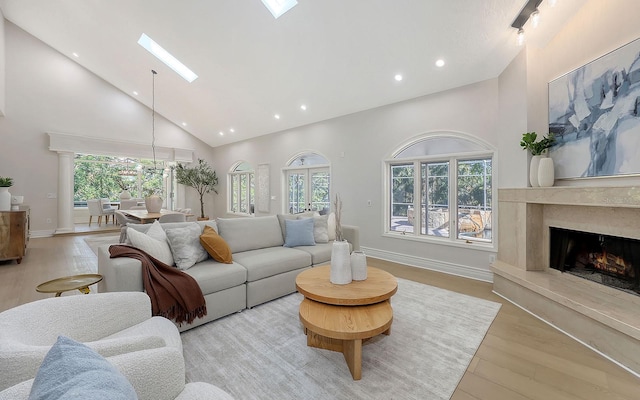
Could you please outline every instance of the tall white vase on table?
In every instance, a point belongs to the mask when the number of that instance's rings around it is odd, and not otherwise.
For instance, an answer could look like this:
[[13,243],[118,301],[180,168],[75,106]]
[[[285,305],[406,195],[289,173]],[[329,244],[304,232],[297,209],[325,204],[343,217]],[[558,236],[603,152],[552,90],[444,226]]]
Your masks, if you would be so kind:
[[346,241],[334,241],[332,245],[330,272],[330,282],[336,284],[349,284],[352,280],[352,274],[350,258],[350,248],[349,243]]
[[532,187],[538,187],[540,186],[538,180],[538,172],[540,161],[543,157],[539,155],[534,155],[531,159],[529,173],[529,177],[530,183]]
[[554,163],[552,158],[548,157],[543,157],[540,161],[538,169],[538,183],[540,187],[552,187],[554,183],[555,178],[554,171]]
[[148,213],[159,213],[162,207],[162,203],[163,201],[161,197],[154,194],[149,196],[145,198],[145,205]]
[[9,191],[8,192],[9,187],[0,187],[0,211],[10,211],[11,209],[11,195]]

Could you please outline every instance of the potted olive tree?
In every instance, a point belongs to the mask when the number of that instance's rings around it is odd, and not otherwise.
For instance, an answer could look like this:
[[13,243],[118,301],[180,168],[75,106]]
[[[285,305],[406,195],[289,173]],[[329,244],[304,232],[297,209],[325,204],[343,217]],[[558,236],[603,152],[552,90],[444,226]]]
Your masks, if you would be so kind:
[[[520,144],[523,149],[527,150],[531,153],[532,157],[530,164],[529,177],[530,183],[532,187],[546,186],[552,186],[554,179],[553,170],[554,168],[552,158],[546,158],[547,149],[551,147],[555,142],[555,138],[552,132],[546,137],[542,136],[539,140],[536,132],[529,132],[523,134]],[[541,161],[545,159],[543,167],[540,167]]]
[[198,159],[198,163],[192,167],[179,163],[176,167],[176,173],[177,183],[192,187],[197,191],[199,195],[201,211],[199,219],[204,220],[208,219],[204,213],[204,203],[203,196],[208,193],[213,192],[217,194],[216,186],[218,183],[218,178],[215,171],[211,169],[208,163],[202,159]]

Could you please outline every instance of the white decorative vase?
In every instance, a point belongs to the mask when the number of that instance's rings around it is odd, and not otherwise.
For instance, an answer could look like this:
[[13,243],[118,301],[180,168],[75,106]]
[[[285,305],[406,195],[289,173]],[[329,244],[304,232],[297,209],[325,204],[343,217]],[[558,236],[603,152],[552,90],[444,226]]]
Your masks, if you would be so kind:
[[362,281],[367,279],[367,264],[366,255],[361,251],[355,251],[351,253],[351,263],[352,279],[356,281]]
[[536,155],[531,158],[529,173],[529,177],[530,183],[532,187],[538,187],[540,186],[538,180],[538,172],[540,161],[543,157],[539,155]]
[[159,213],[162,207],[162,202],[163,202],[162,198],[156,195],[152,195],[145,198],[145,205],[148,213]]
[[549,187],[553,186],[555,178],[554,171],[554,163],[552,158],[546,157],[541,159],[539,164],[538,171],[538,183],[540,187]]
[[334,241],[332,245],[330,272],[330,282],[336,284],[349,284],[352,280],[352,274],[350,261],[349,244],[347,241]]
[[131,199],[132,196],[131,195],[129,191],[125,190],[124,190],[120,193],[119,198],[122,200],[126,200]]
[[11,209],[11,195],[9,191],[8,192],[9,187],[0,187],[0,211],[10,211]]

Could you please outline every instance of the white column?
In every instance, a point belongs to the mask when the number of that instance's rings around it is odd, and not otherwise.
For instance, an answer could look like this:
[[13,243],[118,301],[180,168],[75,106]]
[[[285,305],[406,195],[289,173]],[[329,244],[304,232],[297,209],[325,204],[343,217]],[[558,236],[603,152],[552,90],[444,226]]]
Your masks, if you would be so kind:
[[73,207],[73,197],[74,161],[74,152],[66,152],[58,151],[58,213],[56,234],[74,232]]

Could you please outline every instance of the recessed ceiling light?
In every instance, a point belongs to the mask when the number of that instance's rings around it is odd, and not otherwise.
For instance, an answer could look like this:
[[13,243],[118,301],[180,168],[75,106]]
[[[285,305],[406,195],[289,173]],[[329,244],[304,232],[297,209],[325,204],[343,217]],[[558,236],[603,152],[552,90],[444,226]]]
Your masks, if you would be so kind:
[[219,131],[219,135],[222,136],[224,136],[224,132],[223,131]]
[[298,4],[296,0],[261,0],[265,6],[272,14],[276,19],[283,14]]
[[435,63],[436,66],[439,67],[443,67],[445,65],[445,61],[442,59],[438,59]]
[[73,51],[72,55],[77,58],[79,57],[78,53],[74,52]]
[[187,125],[187,123],[186,122],[182,122],[182,126],[186,127]]
[[394,78],[397,81],[401,81],[403,80],[403,76],[400,74],[396,74]]
[[304,104],[303,103],[300,107],[301,110],[305,111],[307,110],[307,106]]
[[190,83],[194,81],[198,76],[167,51],[154,41],[150,37],[143,33],[138,41],[138,43],[177,73]]
[[230,128],[229,130],[232,134],[233,132],[234,134],[235,130],[234,128]]
[[133,93],[136,97],[137,96],[140,94],[136,91],[133,91]]
[[274,117],[274,118],[279,120],[280,119],[280,115],[279,114],[275,114]]

